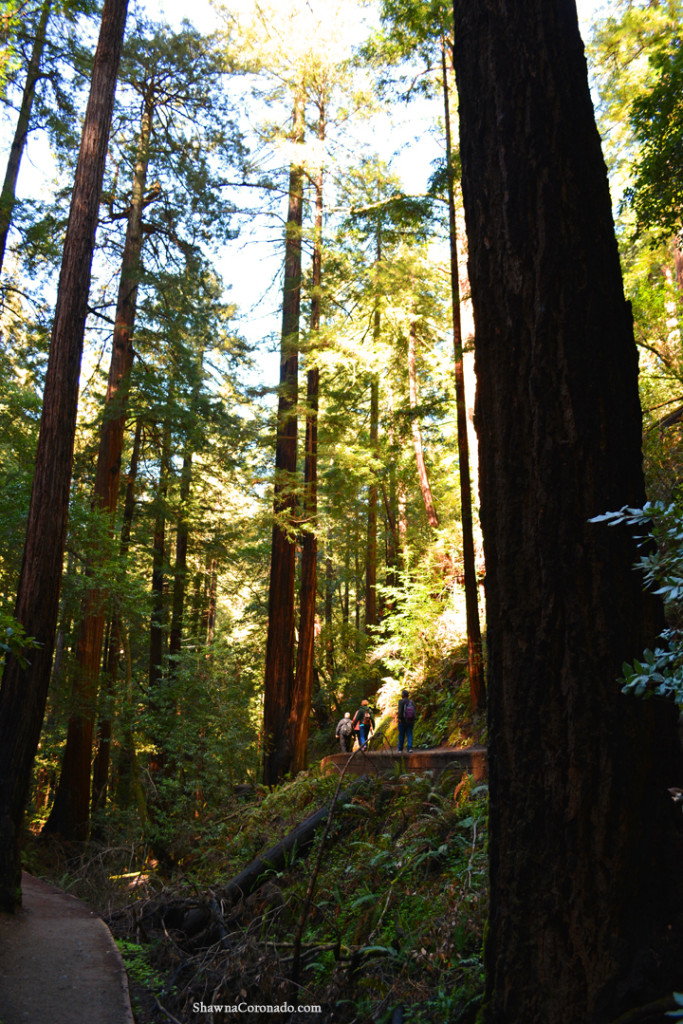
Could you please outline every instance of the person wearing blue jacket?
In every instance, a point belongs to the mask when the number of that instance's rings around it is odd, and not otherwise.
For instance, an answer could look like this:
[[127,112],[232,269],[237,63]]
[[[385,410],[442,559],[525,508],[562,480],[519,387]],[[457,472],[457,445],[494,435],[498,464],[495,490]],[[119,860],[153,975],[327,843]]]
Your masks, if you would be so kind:
[[407,747],[407,752],[411,752],[413,745],[413,730],[416,713],[414,702],[410,698],[408,690],[404,689],[402,692],[402,697],[398,703],[398,750],[402,751],[405,743]]

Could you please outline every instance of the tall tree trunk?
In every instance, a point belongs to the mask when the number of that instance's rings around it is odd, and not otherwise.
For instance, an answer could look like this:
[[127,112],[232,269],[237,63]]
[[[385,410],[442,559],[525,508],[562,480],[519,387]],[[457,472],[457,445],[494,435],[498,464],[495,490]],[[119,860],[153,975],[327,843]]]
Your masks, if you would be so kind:
[[78,384],[96,227],[116,82],[126,20],[127,0],[105,0],[68,222],[50,348],[26,540],[15,611],[18,620],[39,645],[25,661],[9,654],[6,658],[0,694],[0,909],[12,911],[20,901],[20,830],[29,790],[32,764],[40,733],[49,679],[58,608],[68,508],[78,396]]
[[[93,771],[91,810],[93,814],[104,807],[107,798],[108,780],[111,752],[112,722],[113,709],[112,705],[118,671],[122,639],[120,602],[114,601],[109,643],[106,659],[106,669],[108,705],[107,713],[101,716],[98,731]],[[135,490],[139,457],[142,440],[142,420],[137,417],[130,463],[126,484],[121,533],[120,554],[124,559],[128,550],[135,504]]]
[[149,686],[152,704],[158,702],[159,688],[163,675],[165,656],[164,597],[164,581],[166,557],[166,528],[168,481],[171,453],[171,432],[169,423],[165,423],[162,430],[162,445],[153,532],[149,661]]
[[[101,429],[93,499],[93,508],[109,517],[109,532],[113,532],[118,498],[125,426],[127,417],[129,376],[133,363],[133,334],[136,311],[143,236],[142,220],[154,105],[154,86],[150,85],[145,96],[122,261],[104,415]],[[92,747],[98,685],[107,602],[107,590],[91,585],[83,601],[72,687],[72,711],[69,718],[66,747],[56,797],[43,831],[57,833],[67,840],[82,840],[88,837]],[[91,549],[87,554],[86,576],[92,579],[98,572],[99,552]]]
[[16,187],[22,158],[28,134],[37,82],[40,76],[40,67],[46,40],[47,27],[53,0],[43,0],[26,77],[14,135],[9,154],[2,190],[0,194],[0,275],[2,272],[16,195]]
[[185,454],[181,473],[180,496],[180,506],[176,534],[176,552],[175,557],[171,620],[169,639],[169,655],[171,659],[171,671],[175,674],[175,659],[179,654],[181,649],[187,575],[187,556],[189,537],[189,527],[185,508],[190,494],[192,467],[192,452],[188,450]]
[[450,263],[457,418],[457,428],[463,547],[463,562],[468,650],[468,668],[472,709],[476,712],[485,706],[486,695],[474,544],[472,499],[462,334],[460,307],[460,291],[456,210],[455,206],[454,163],[450,117],[450,100],[446,40],[442,35],[441,46],[444,104],[449,217]]
[[[175,558],[171,621],[169,640],[169,654],[171,661],[171,672],[175,674],[175,661],[181,650],[188,573],[187,568],[187,557],[189,538],[189,528],[187,506],[190,496],[192,481],[193,444],[190,427],[190,433],[186,440],[180,484],[178,519],[176,533],[176,554]],[[197,357],[197,376],[193,388],[190,403],[191,423],[197,412],[204,356],[203,345]]]
[[[377,536],[378,486],[374,469],[368,492],[366,560],[365,605],[365,633],[378,623],[377,604]],[[373,372],[370,384],[370,449],[373,462],[378,458],[379,412],[379,384],[377,373]],[[379,306],[374,310],[373,325],[373,339],[376,347],[379,340],[381,320]],[[378,239],[378,262],[381,257],[380,243]]]
[[624,299],[608,186],[587,80],[574,0],[487,1],[455,0],[455,62],[460,100],[461,149],[471,284],[475,315],[481,506],[487,575],[491,902],[487,949],[486,1024],[543,1024],[560,1021],[600,1024],[673,989],[680,977],[681,852],[666,786],[682,784],[674,704],[628,699],[619,689],[622,665],[652,645],[663,621],[659,600],[644,592],[632,566],[638,553],[629,530],[589,522],[593,515],[644,502],[636,353],[630,309]]
[[213,555],[208,555],[207,560],[206,589],[205,622],[205,628],[203,632],[204,641],[208,649],[213,642],[215,631],[216,605],[217,595],[217,558]]
[[[286,231],[281,340],[281,350],[274,493],[274,521],[272,534],[264,695],[264,785],[275,785],[288,769],[291,754],[287,735],[294,671],[296,508],[295,482],[297,450],[298,357],[301,283],[301,233],[303,198],[303,168],[297,157],[290,166],[288,215]],[[295,143],[302,144],[304,136],[304,94],[297,94],[294,105],[292,137]]]
[[[321,314],[323,195],[323,172],[321,164],[315,179],[315,217],[313,247],[309,353],[312,357],[313,364],[307,372],[307,402],[304,471],[304,526],[302,544],[300,595],[300,621],[295,674],[290,712],[289,731],[291,754],[290,772],[296,773],[307,767],[307,748],[313,684],[317,582],[317,488],[319,369],[316,364]],[[319,102],[318,138],[322,145],[325,137],[324,99]]]
[[408,341],[408,357],[409,399],[411,414],[411,432],[420,488],[427,517],[430,527],[436,529],[439,523],[426,467],[418,409],[418,396],[416,364],[417,330],[414,321],[410,327]]

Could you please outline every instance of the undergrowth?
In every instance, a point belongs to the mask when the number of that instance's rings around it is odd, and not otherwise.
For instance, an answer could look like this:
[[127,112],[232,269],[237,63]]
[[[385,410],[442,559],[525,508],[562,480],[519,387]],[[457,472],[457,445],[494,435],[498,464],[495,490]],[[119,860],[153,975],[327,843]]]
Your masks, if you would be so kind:
[[[163,886],[153,872],[133,879],[128,871],[109,881],[103,910],[120,945],[130,971],[137,1024],[196,1021],[200,1006],[243,1007],[239,1013],[212,1010],[214,1022],[284,1020],[305,1024],[390,1022],[399,1005],[406,1024],[470,1022],[483,984],[481,954],[486,908],[486,787],[466,776],[459,782],[452,772],[396,775],[365,783],[348,806],[337,809],[322,857],[320,873],[301,939],[301,967],[297,983],[291,979],[294,937],[320,841],[319,833],[305,858],[292,858],[281,871],[273,872],[250,897],[236,901],[226,895],[225,885],[257,853],[263,851],[329,799],[336,780],[315,769],[271,792],[257,790],[249,802],[207,825],[204,849],[198,850],[194,869]],[[89,867],[84,859],[67,882],[71,891],[93,897],[90,871],[100,878],[104,862],[101,850]],[[263,1006],[320,1006],[319,1011],[263,1012]],[[118,883],[121,899],[112,900],[111,889]]]
[[[365,783],[350,803],[337,806],[324,850],[320,851],[321,828],[305,856],[291,855],[280,869],[269,872],[253,894],[237,901],[227,885],[244,867],[331,799],[338,779],[316,767],[270,790],[260,786],[245,787],[219,804],[185,820],[178,829],[172,869],[158,863],[144,837],[125,842],[113,833],[103,842],[82,847],[34,844],[27,852],[27,866],[84,899],[105,917],[119,943],[128,969],[137,1024],[198,1021],[287,1021],[298,1024],[389,1024],[397,1019],[409,1024],[472,1024],[483,988],[482,943],[487,910],[486,865],[487,787],[453,771],[395,774]],[[466,684],[445,684],[459,673],[460,663],[442,663],[440,678],[425,680],[415,695],[420,714],[416,730],[417,747],[448,742],[470,745],[481,738],[468,716]],[[320,870],[312,895],[307,890],[319,852]],[[283,1011],[282,1006],[309,1006],[320,1010]],[[393,743],[389,723],[383,744]]]

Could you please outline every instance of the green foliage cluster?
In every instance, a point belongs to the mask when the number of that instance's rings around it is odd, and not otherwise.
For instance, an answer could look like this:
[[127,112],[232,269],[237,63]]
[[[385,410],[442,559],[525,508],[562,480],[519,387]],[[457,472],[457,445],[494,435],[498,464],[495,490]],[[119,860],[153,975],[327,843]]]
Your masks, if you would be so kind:
[[661,645],[643,652],[642,659],[623,666],[623,690],[637,697],[657,696],[673,698],[683,706],[683,638],[681,631],[683,624],[683,514],[679,506],[672,504],[666,506],[660,502],[648,502],[641,508],[627,508],[595,517],[591,522],[631,528],[643,552],[634,567],[642,573],[645,587],[660,595],[664,603],[669,625],[660,635]]

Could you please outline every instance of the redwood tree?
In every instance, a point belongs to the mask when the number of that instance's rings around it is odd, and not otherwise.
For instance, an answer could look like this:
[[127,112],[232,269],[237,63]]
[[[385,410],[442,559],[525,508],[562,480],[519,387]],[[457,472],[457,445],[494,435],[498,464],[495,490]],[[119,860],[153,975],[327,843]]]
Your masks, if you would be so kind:
[[481,506],[487,573],[491,905],[486,957],[488,976],[484,1019],[490,1024],[583,1024],[610,1021],[629,1007],[671,990],[678,975],[677,926],[682,904],[668,785],[681,785],[674,705],[634,702],[619,691],[620,666],[654,641],[662,612],[656,598],[644,595],[632,567],[636,550],[628,531],[589,522],[598,512],[644,502],[636,355],[630,311],[624,299],[606,174],[594,120],[574,0],[454,1],[463,183],[476,333]]
[[[317,534],[318,417],[320,372],[317,364],[321,314],[323,200],[323,169],[321,164],[315,176],[315,216],[312,259],[310,329],[311,344],[308,349],[312,364],[307,371],[307,402],[304,465],[304,489],[303,510],[305,519],[301,547],[300,619],[299,638],[288,729],[291,747],[291,772],[297,772],[307,767],[307,747],[313,687],[317,584],[318,539]],[[325,136],[325,89],[321,88],[318,100],[318,139],[323,144]]]
[[0,909],[13,911],[21,900],[19,842],[23,815],[28,796],[32,766],[43,719],[55,635],[66,530],[78,397],[78,386],[93,253],[109,131],[127,11],[127,0],[105,0],[74,184],[53,325],[24,554],[15,609],[16,618],[39,645],[25,660],[11,653],[6,659],[0,692]]
[[[287,725],[291,701],[294,675],[295,567],[296,539],[296,497],[294,488],[297,452],[298,353],[300,318],[301,274],[301,236],[304,170],[297,156],[290,167],[288,216],[286,229],[280,364],[280,388],[278,406],[274,498],[274,520],[272,533],[264,694],[264,784],[274,785],[288,769],[290,756]],[[292,139],[302,144],[304,135],[304,90],[297,94],[294,105]]]
[[[144,93],[141,122],[122,261],[107,387],[105,413],[101,428],[92,506],[109,517],[109,528],[112,532],[117,504],[128,400],[129,378],[133,362],[133,339],[143,236],[143,212],[155,98],[154,83],[148,83]],[[65,752],[54,804],[44,829],[72,840],[85,840],[88,834],[90,801],[90,774],[99,673],[106,614],[106,593],[92,584],[83,599],[76,652],[76,664]],[[97,550],[87,552],[86,574],[91,581],[101,556]]]

